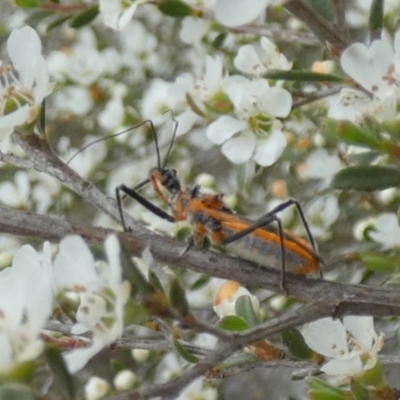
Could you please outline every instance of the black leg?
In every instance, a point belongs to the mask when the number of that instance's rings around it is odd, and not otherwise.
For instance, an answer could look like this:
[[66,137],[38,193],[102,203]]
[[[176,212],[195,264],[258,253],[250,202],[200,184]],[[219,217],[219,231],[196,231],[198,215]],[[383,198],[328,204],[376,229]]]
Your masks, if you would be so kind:
[[293,199],[289,199],[276,207],[271,211],[267,213],[256,221],[251,225],[247,228],[223,240],[221,244],[228,244],[233,242],[237,240],[259,228],[264,227],[268,225],[272,222],[277,220],[276,214],[280,212],[293,205],[295,205],[297,209],[300,216],[302,222],[305,228],[309,241],[314,251],[316,252],[315,243],[310,230],[303,211],[298,201]]
[[[298,201],[293,199],[289,199],[276,207],[271,211],[267,213],[247,228],[226,238],[221,241],[223,245],[231,243],[249,234],[255,230],[266,226],[275,221],[277,222],[281,246],[281,265],[282,269],[281,284],[282,289],[288,294],[285,281],[286,261],[286,250],[284,244],[284,234],[281,220],[277,216],[276,214],[295,204],[301,219],[304,226],[310,243],[314,251],[312,254],[317,260],[322,261],[320,257],[316,252],[315,243],[310,230],[303,211]],[[306,250],[311,251],[299,242],[297,243]]]
[[126,185],[122,184],[116,188],[116,194],[117,204],[120,216],[121,221],[124,231],[130,231],[126,225],[125,219],[123,215],[123,209],[121,197],[120,192],[122,192],[139,202],[143,206],[153,213],[161,218],[166,220],[170,222],[175,222],[174,216],[173,217],[156,206],[134,190],[127,187]]

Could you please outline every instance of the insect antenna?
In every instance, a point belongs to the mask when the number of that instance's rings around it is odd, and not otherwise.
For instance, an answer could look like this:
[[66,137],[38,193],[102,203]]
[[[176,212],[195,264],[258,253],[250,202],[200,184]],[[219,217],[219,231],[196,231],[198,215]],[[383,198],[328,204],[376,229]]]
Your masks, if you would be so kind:
[[106,137],[94,140],[95,141],[90,142],[77,151],[74,155],[70,157],[66,164],[67,165],[79,154],[81,153],[93,145],[109,139],[114,138],[127,133],[142,126],[146,124],[150,124],[153,131],[154,131],[153,121],[149,120],[145,120],[135,125],[115,134],[110,135]]
[[[171,115],[171,119],[174,124],[174,127],[172,136],[170,144],[167,151],[164,163],[163,168],[165,168],[168,162],[168,160],[174,144],[175,142],[177,131],[179,123],[175,118],[172,110],[170,109],[167,110],[162,113],[165,114],[169,112]],[[160,163],[159,166],[161,166]]]

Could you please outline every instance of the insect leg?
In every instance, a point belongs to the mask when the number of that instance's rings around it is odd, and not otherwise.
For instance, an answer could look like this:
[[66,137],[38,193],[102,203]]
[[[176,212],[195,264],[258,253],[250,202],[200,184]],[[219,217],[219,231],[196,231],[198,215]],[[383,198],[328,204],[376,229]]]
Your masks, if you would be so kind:
[[[299,241],[295,243],[311,254],[317,260],[323,262],[322,258],[317,254],[314,240],[302,209],[298,201],[290,199],[279,205],[256,221],[247,228],[228,237],[222,240],[220,244],[228,244],[240,239],[258,229],[266,226],[275,221],[277,222],[281,246],[281,256],[282,274],[281,287],[287,292],[285,285],[286,255],[285,254],[286,251],[284,243],[285,236],[281,221],[276,214],[295,204],[301,220],[305,228],[308,238],[313,250],[313,252]],[[292,241],[295,238],[291,238]]]
[[175,222],[174,217],[163,211],[137,192],[123,184],[115,188],[116,194],[117,204],[120,216],[121,221],[124,231],[129,231],[126,224],[123,214],[123,209],[121,197],[120,191],[139,202],[143,206],[156,215],[170,222]]
[[[322,262],[322,260],[316,251],[315,243],[310,230],[309,226],[307,222],[303,211],[298,201],[293,199],[289,199],[279,205],[256,221],[247,228],[223,240],[221,244],[228,244],[233,242],[237,240],[259,228],[265,227],[271,223],[271,222],[276,221],[276,214],[280,212],[293,205],[295,205],[298,211],[301,220],[304,226],[310,243],[315,253],[313,254],[315,258]],[[305,246],[300,243],[296,243],[301,247],[305,248]]]

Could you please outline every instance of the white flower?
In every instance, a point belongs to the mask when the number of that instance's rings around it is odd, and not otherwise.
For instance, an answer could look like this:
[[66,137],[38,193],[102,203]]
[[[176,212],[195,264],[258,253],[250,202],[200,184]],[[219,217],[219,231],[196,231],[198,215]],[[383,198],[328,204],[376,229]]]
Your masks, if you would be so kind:
[[43,247],[42,261],[38,256],[34,249],[28,245],[22,247],[15,255],[11,267],[0,272],[0,371],[3,372],[8,370],[19,363],[34,359],[39,355],[43,348],[43,344],[39,337],[40,332],[52,312],[53,294],[51,275],[51,252],[50,245],[46,242]]
[[253,21],[264,12],[270,0],[217,0],[215,6],[215,18],[222,24],[229,27],[244,25]]
[[[155,125],[159,125],[161,122],[165,122],[167,117],[170,121],[170,116],[161,114],[167,110],[173,110],[175,119],[178,123],[177,134],[179,136],[187,133],[200,118],[191,110],[187,108],[186,99],[186,94],[192,84],[192,77],[188,74],[184,74],[177,77],[175,82],[167,82],[157,78],[152,81],[143,98],[142,105],[142,113],[143,118],[152,120]],[[172,130],[167,135],[170,141]]]
[[186,17],[182,20],[180,34],[180,39],[185,43],[192,45],[196,48],[200,49],[202,45],[201,41],[202,39],[210,29],[210,22],[202,19],[192,17],[188,16],[190,17]]
[[122,97],[119,95],[114,95],[106,104],[105,109],[99,113],[98,120],[99,125],[103,128],[108,131],[116,131],[122,126],[125,113]]
[[341,66],[346,73],[360,85],[374,96],[371,98],[361,91],[350,89],[343,89],[341,94],[338,98],[338,105],[333,104],[333,108],[328,115],[334,118],[341,118],[352,119],[365,114],[372,115],[380,121],[396,118],[397,113],[396,106],[400,93],[399,87],[400,75],[400,32],[397,32],[395,38],[395,50],[390,43],[384,40],[376,40],[368,47],[361,43],[354,43],[344,50],[341,57]]
[[126,369],[118,372],[113,381],[114,388],[118,391],[126,391],[130,389],[134,386],[137,381],[137,376],[130,370]]
[[376,229],[370,231],[369,234],[370,237],[377,242],[382,244],[384,248],[388,248],[396,246],[400,246],[400,229],[398,219],[396,214],[386,213],[381,213],[376,219],[374,223],[374,228]]
[[344,50],[341,57],[341,65],[345,72],[364,88],[377,97],[381,99],[396,91],[396,86],[392,78],[392,74],[394,71],[394,52],[392,46],[387,41],[381,40],[375,40],[369,48],[365,45],[361,43],[354,43]]
[[121,280],[121,269],[119,257],[119,244],[115,236],[108,237],[105,242],[108,264],[103,263],[96,265],[89,249],[80,236],[69,236],[60,243],[60,249],[54,263],[54,278],[57,289],[77,292],[80,296],[80,304],[76,316],[78,322],[72,329],[72,333],[80,334],[89,330],[93,332],[92,345],[86,348],[73,350],[65,355],[65,359],[70,372],[74,373],[81,369],[88,361],[93,356],[122,335],[123,331],[123,319],[124,307],[129,295],[129,285]]
[[251,157],[259,164],[263,166],[272,165],[281,155],[286,145],[286,140],[282,131],[282,123],[276,118],[288,116],[293,102],[289,92],[279,87],[270,87],[266,81],[261,79],[250,81],[244,78],[237,79],[233,77],[224,89],[235,106],[236,117],[225,115],[212,122],[207,129],[207,137],[215,144],[223,144],[222,149],[223,154],[231,161],[239,164],[248,161]]
[[108,394],[109,390],[109,384],[104,379],[94,376],[92,376],[86,384],[84,389],[85,391],[85,399],[88,400],[98,400],[103,398]]
[[150,355],[150,350],[144,349],[132,349],[131,351],[131,355],[134,360],[139,363],[142,363],[148,360]]
[[289,63],[285,56],[280,52],[275,44],[265,37],[262,37],[260,41],[260,46],[256,46],[248,44],[240,47],[234,61],[235,67],[241,71],[258,77],[270,69],[288,70],[292,67],[292,63]]
[[177,400],[217,400],[218,396],[218,391],[213,387],[207,384],[204,377],[200,377],[196,379],[187,386],[177,398]]
[[327,374],[338,377],[351,377],[374,366],[377,360],[377,355],[383,345],[383,336],[378,336],[375,331],[372,317],[359,317],[351,316],[343,318],[343,323],[339,320],[334,320],[331,318],[326,318],[304,325],[302,329],[302,333],[308,346],[315,351],[331,359],[320,369]]
[[[97,51],[97,40],[93,31],[88,28],[83,28],[79,33],[76,44],[72,48],[67,51],[63,50],[52,52],[49,57],[49,68],[52,75],[58,80],[70,80],[80,85],[89,86],[98,81],[101,76],[107,73],[110,68],[105,64],[110,62],[109,57],[109,48],[102,51]],[[116,59],[116,65],[120,64],[120,60]]]
[[[72,156],[73,158],[68,165],[77,172],[84,177],[88,177],[95,167],[101,163],[105,157],[107,153],[106,145],[104,141],[102,142],[96,143],[96,146],[90,146],[82,152],[76,154],[78,150],[74,148],[69,148],[64,157],[68,161]],[[95,138],[91,136],[87,136],[82,146],[84,146],[92,142]],[[64,141],[59,144],[59,147],[63,147],[68,145],[68,141],[67,137],[64,143]]]
[[224,73],[223,66],[221,58],[217,57],[214,58],[208,55],[207,54],[205,61],[205,73],[200,76],[196,81],[190,91],[190,93],[195,100],[197,100],[198,106],[202,107],[202,105],[210,101],[214,97],[215,97],[222,91],[227,78],[228,74]]
[[23,207],[27,205],[31,194],[31,190],[30,183],[28,175],[26,171],[18,171],[15,175],[14,182],[7,181],[0,183],[0,197],[3,203],[7,205],[12,206],[16,208]]
[[308,222],[311,232],[314,237],[318,237],[322,238],[326,235],[329,234],[328,230],[332,224],[336,221],[340,214],[340,210],[337,197],[334,195],[326,195],[314,199],[311,203],[309,207],[305,210],[306,218]]
[[3,65],[0,60],[0,139],[11,133],[15,126],[21,125],[27,122],[32,122],[37,116],[42,101],[49,92],[51,88],[49,81],[49,74],[45,59],[41,54],[42,48],[41,42],[39,37],[35,30],[28,26],[13,30],[7,42],[7,50],[13,65],[18,74],[18,79],[14,74],[11,66]]
[[118,0],[99,0],[99,5],[100,13],[103,18],[104,24],[112,28],[112,29],[121,31],[125,28],[132,18],[139,4],[143,2],[139,0],[134,2],[131,4]]
[[87,88],[78,86],[68,86],[57,91],[54,95],[54,104],[57,109],[66,111],[78,116],[85,116],[92,108],[94,103],[90,92]]
[[322,148],[316,150],[310,154],[307,158],[305,162],[305,168],[301,170],[300,175],[304,178],[317,179],[321,179],[322,181],[323,188],[328,187],[335,174],[339,171],[342,167],[341,161],[337,155],[330,155],[327,150]]
[[[141,82],[145,79],[147,79],[147,71],[163,71],[165,67],[168,68],[168,64],[162,58],[159,51],[157,50],[159,45],[158,38],[151,32],[139,21],[135,21],[135,23],[128,26],[125,30],[121,38],[122,44],[121,60],[123,65],[129,68],[129,80],[135,82]],[[161,74],[153,74],[156,75],[163,75]]]

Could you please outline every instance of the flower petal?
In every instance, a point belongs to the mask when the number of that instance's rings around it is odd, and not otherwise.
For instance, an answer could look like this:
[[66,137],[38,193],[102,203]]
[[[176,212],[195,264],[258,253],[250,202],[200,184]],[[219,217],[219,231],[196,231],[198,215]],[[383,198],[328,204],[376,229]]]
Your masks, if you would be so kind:
[[253,45],[245,45],[240,47],[234,60],[234,64],[237,69],[241,71],[249,74],[253,74],[256,72],[260,75],[260,69],[264,71],[266,70],[261,61]]
[[343,318],[343,323],[349,333],[359,342],[368,349],[371,349],[373,344],[374,339],[378,337],[374,329],[374,322],[373,317],[367,316],[349,316]]
[[224,115],[213,122],[209,125],[206,131],[207,137],[215,144],[223,144],[226,140],[231,138],[235,134],[246,128],[246,123],[228,115]]
[[383,40],[375,40],[369,48],[365,45],[361,43],[354,43],[344,50],[341,57],[341,63],[343,70],[357,82],[366,89],[379,97],[386,94],[389,88],[389,81],[383,77],[388,73],[393,61],[393,49],[390,43]]
[[249,160],[253,153],[254,149],[256,145],[256,140],[253,135],[246,135],[238,137],[229,140],[225,142],[221,149],[223,153],[228,159],[234,163],[239,164],[243,163]]
[[269,116],[283,118],[287,117],[290,112],[292,105],[292,97],[290,93],[286,90],[282,88],[278,87],[268,88],[268,93],[264,96],[259,98],[257,102],[261,110],[268,114]]
[[38,59],[43,58],[41,54],[42,48],[40,38],[35,30],[28,26],[24,26],[24,27],[13,30],[7,42],[7,50],[14,67],[19,72],[19,79],[21,83],[25,88],[32,89],[35,79],[35,74],[38,70]]
[[347,337],[345,328],[339,320],[334,320],[331,318],[324,318],[310,323],[303,326],[302,331],[303,336],[308,346],[315,351],[325,356],[337,358],[340,355],[348,353]]
[[363,363],[358,355],[353,355],[355,356],[344,360],[334,359],[325,364],[320,370],[324,372],[329,375],[337,376],[346,375],[351,375],[351,376],[363,370]]
[[27,105],[25,105],[8,114],[4,115],[0,117],[0,130],[8,133],[4,135],[0,135],[0,139],[2,139],[14,129],[14,127],[24,124],[29,119],[30,115],[30,107]]
[[269,166],[276,162],[282,154],[287,144],[286,139],[282,132],[278,130],[272,133],[268,139],[258,141],[254,157],[253,157],[256,162],[262,166]]
[[217,0],[215,6],[215,16],[218,21],[224,25],[231,27],[238,26],[252,22],[255,19],[264,11],[268,4],[269,0]]
[[75,285],[86,286],[94,282],[98,282],[99,279],[95,269],[93,256],[88,247],[81,237],[76,235],[73,235],[66,238],[61,241],[59,251],[54,262],[54,277],[57,288],[74,287]]

